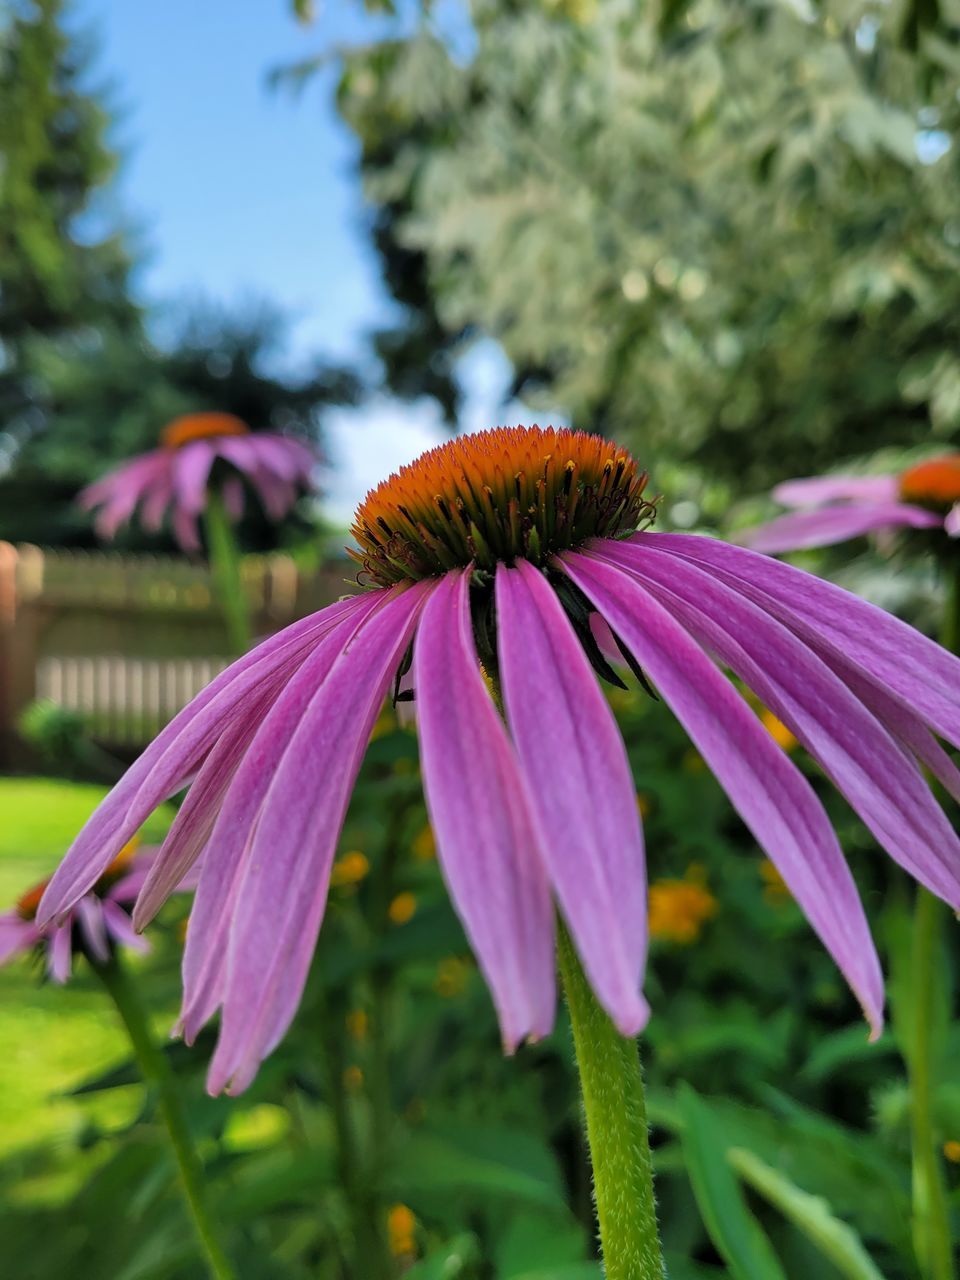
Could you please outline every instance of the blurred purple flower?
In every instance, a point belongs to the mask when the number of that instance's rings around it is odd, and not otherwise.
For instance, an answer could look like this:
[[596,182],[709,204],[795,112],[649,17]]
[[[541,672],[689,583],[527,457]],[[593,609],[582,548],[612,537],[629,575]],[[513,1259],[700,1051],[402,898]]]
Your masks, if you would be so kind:
[[904,528],[942,528],[951,539],[960,536],[960,455],[949,455],[916,465],[900,474],[859,477],[831,476],[792,480],[775,487],[771,496],[783,506],[801,509],[740,534],[740,541],[755,550],[772,554],[832,545],[868,533],[888,533]]
[[[73,953],[78,947],[98,961],[106,963],[114,946],[126,946],[142,952],[150,949],[147,941],[134,930],[130,915],[125,908],[134,903],[142,888],[159,851],[155,848],[136,852],[137,840],[131,840],[110,863],[90,889],[73,904],[59,923],[40,926],[36,918],[38,906],[49,881],[39,883],[21,897],[12,911],[0,915],[0,965],[18,955],[42,949],[48,974],[57,983],[65,983],[70,977]],[[181,892],[195,888],[200,867],[196,867],[176,886]]]
[[198,551],[200,546],[197,523],[204,510],[213,467],[219,459],[235,471],[223,479],[222,493],[227,512],[235,520],[244,514],[244,476],[259,497],[269,518],[280,522],[292,508],[302,490],[312,488],[311,476],[317,458],[304,443],[276,434],[250,431],[242,421],[227,413],[208,412],[187,415],[171,422],[161,433],[161,447],[128,461],[83,490],[77,499],[85,509],[100,508],[95,524],[99,536],[110,540],[121,525],[130,519],[138,505],[142,524],[150,531],[158,531],[169,508],[175,538],[185,551]]
[[701,536],[644,532],[654,508],[641,497],[646,480],[627,453],[596,436],[518,427],[464,437],[433,451],[367,496],[353,528],[371,590],[332,605],[269,639],[218,677],[162,732],[94,814],[57,871],[40,907],[44,922],[61,917],[88,890],[115,851],[171,792],[190,789],[138,899],[133,922],[141,929],[202,852],[205,859],[187,935],[181,1027],[189,1041],[219,1008],[223,1019],[207,1085],[212,1091],[245,1089],[296,1013],[322,921],[336,844],[364,750],[385,696],[408,671],[416,709],[425,792],[443,874],[494,999],[506,1049],[549,1032],[554,1018],[554,901],[560,910],[598,998],[624,1034],[636,1033],[648,1016],[641,989],[647,943],[644,852],[635,789],[622,739],[590,666],[610,676],[596,636],[627,651],[671,707],[845,975],[877,1036],[884,1016],[882,974],[853,878],[817,793],[716,664],[740,677],[805,746],[892,857],[935,894],[960,908],[960,842],[924,779],[925,767],[960,799],[960,774],[934,735],[960,746],[960,661],[903,623],[845,591],[783,563]]

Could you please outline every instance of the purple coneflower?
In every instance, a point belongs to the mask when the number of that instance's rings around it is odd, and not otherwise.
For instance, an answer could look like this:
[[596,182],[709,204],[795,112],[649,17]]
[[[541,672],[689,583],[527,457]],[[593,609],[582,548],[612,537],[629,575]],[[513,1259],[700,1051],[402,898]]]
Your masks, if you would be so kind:
[[40,922],[63,918],[157,805],[180,788],[190,789],[138,899],[133,922],[141,929],[201,852],[205,856],[185,946],[182,1027],[189,1040],[219,1008],[222,1025],[207,1084],[213,1092],[244,1089],[295,1016],[320,927],[338,835],[372,727],[386,696],[408,677],[415,700],[425,791],[443,874],[492,994],[507,1050],[551,1030],[555,999],[555,907],[559,910],[596,996],[623,1035],[637,1033],[649,1013],[641,992],[647,940],[644,850],[635,789],[621,736],[594,673],[613,677],[596,636],[617,647],[673,710],[842,970],[876,1035],[883,1017],[883,979],[857,890],[825,811],[809,783],[717,665],[739,676],[812,754],[891,856],[955,909],[960,907],[960,843],[924,779],[923,766],[960,797],[960,775],[934,735],[960,746],[960,661],[903,623],[833,585],[748,550],[700,536],[649,532],[655,508],[644,496],[647,477],[624,450],[597,436],[565,430],[520,427],[482,432],[434,449],[368,494],[354,525],[365,589],[274,635],[219,676],[161,733],[91,818],[54,877],[41,905]]
[[868,533],[888,533],[904,528],[943,529],[950,538],[960,537],[960,455],[954,454],[923,462],[899,474],[868,476],[830,476],[791,480],[774,488],[771,496],[784,507],[799,509],[741,534],[743,543],[758,551],[772,554],[832,545]]
[[290,511],[302,490],[310,487],[315,457],[305,444],[277,434],[251,431],[238,417],[222,412],[202,412],[179,417],[162,429],[159,448],[133,458],[82,491],[78,500],[87,509],[100,508],[96,522],[97,533],[109,540],[138,507],[141,521],[147,530],[158,531],[169,508],[176,539],[185,551],[200,550],[197,520],[205,510],[213,466],[219,459],[234,471],[223,478],[222,497],[229,516],[239,520],[244,504],[243,476],[255,490],[270,518],[278,522]]
[[[20,897],[12,911],[0,915],[0,965],[20,954],[42,951],[47,972],[53,981],[62,984],[70,978],[73,954],[79,949],[100,963],[106,963],[115,947],[126,946],[142,952],[150,949],[146,939],[134,930],[128,908],[138,898],[158,850],[136,851],[136,841],[131,841],[122,849],[87,892],[76,900],[59,923],[49,923],[42,928],[36,921],[37,908],[49,882],[44,880]],[[194,887],[191,877],[177,887],[184,889]]]

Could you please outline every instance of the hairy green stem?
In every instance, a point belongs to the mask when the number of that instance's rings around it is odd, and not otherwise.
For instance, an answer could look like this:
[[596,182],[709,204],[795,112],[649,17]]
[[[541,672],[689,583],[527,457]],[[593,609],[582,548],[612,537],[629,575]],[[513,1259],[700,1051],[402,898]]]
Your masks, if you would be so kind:
[[[937,1083],[937,1011],[943,997],[943,933],[947,907],[924,887],[918,887],[913,924],[912,949],[912,1017],[908,1066],[911,1100],[913,1227],[914,1247],[924,1280],[956,1280],[950,1226],[950,1209],[941,1157],[936,1145],[933,1106]],[[960,652],[960,566],[948,571],[940,642],[952,653]]]
[[237,657],[248,651],[252,641],[252,630],[247,599],[242,580],[240,553],[221,494],[211,488],[208,492],[204,516],[211,569],[216,593],[221,607],[231,649]]
[[923,887],[918,887],[913,926],[912,951],[912,1036],[908,1062],[911,1102],[913,1231],[914,1245],[922,1275],[928,1280],[955,1280],[948,1200],[941,1158],[935,1142],[933,1103],[936,1087],[935,1051],[938,995],[941,989],[942,939],[945,905]]
[[622,1037],[597,1001],[562,922],[558,927],[559,965],[572,1024],[576,1057],[581,1083],[588,1141],[593,1169],[595,1198],[606,1280],[663,1280],[665,1272],[656,1218],[653,1176],[641,1066],[636,1041]]
[[217,1232],[206,1203],[203,1168],[192,1141],[183,1102],[175,1076],[163,1052],[158,1048],[149,1027],[146,1015],[134,985],[129,979],[118,958],[114,957],[105,964],[95,964],[94,969],[112,1000],[127,1031],[133,1051],[145,1083],[157,1096],[159,1107],[176,1161],[182,1189],[210,1274],[218,1280],[234,1280],[235,1273],[219,1241]]

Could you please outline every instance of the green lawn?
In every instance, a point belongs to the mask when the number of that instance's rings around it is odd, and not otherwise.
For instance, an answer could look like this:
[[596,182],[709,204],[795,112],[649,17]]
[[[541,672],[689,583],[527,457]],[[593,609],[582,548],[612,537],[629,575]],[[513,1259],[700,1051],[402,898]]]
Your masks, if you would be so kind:
[[[63,1097],[64,1091],[125,1055],[125,1040],[110,1006],[81,963],[76,978],[64,988],[43,981],[38,968],[21,957],[0,970],[0,1157],[40,1142],[65,1143],[93,1122],[111,1126],[131,1119],[139,1100],[139,1087],[114,1091],[101,1097],[78,1101]],[[7,910],[21,893],[51,873],[74,835],[104,793],[104,788],[37,778],[0,778],[0,910]],[[170,819],[163,815],[152,818],[142,833],[145,842],[157,841]]]

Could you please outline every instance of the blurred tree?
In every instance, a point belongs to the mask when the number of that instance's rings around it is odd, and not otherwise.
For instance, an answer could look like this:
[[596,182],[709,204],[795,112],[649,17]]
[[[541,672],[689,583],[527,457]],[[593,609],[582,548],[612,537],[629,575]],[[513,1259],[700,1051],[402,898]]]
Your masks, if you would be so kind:
[[[330,404],[349,402],[357,396],[357,383],[349,372],[318,363],[301,377],[288,377],[271,371],[271,361],[283,339],[285,326],[279,314],[262,307],[241,318],[205,311],[188,316],[170,343],[161,348],[136,329],[106,328],[55,343],[39,339],[27,352],[36,380],[28,430],[14,422],[12,435],[18,439],[9,475],[0,484],[0,538],[77,543],[92,542],[91,520],[73,504],[78,489],[123,459],[157,446],[160,428],[179,414],[209,409],[234,413],[254,428],[292,433],[320,446],[322,410]],[[261,548],[276,545],[277,534],[252,502],[242,528],[247,545]],[[119,535],[119,546],[173,547],[165,535],[149,536],[135,526]]]
[[127,291],[131,258],[123,234],[107,220],[99,203],[114,175],[118,160],[108,141],[110,119],[99,95],[88,87],[90,52],[84,40],[64,29],[64,0],[11,0],[0,9],[0,412],[5,420],[29,401],[29,372],[24,363],[26,346],[39,335],[58,336],[107,322],[129,327],[138,325],[138,313]]
[[[762,488],[774,477],[821,469],[880,446],[959,440],[960,173],[956,156],[960,46],[948,7],[850,5],[844,0],[734,4],[719,0],[641,7],[614,0],[475,0],[458,25],[425,10],[421,23],[344,54],[339,109],[360,140],[362,170],[387,281],[410,320],[400,331],[378,339],[390,386],[407,394],[429,392],[473,333],[499,339],[517,370],[517,387],[532,403],[556,406],[581,422],[632,441],[653,463],[690,462],[713,483],[717,510],[736,488]],[[437,396],[450,412],[456,400],[445,391]]]

